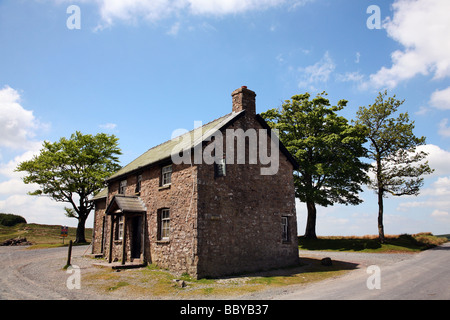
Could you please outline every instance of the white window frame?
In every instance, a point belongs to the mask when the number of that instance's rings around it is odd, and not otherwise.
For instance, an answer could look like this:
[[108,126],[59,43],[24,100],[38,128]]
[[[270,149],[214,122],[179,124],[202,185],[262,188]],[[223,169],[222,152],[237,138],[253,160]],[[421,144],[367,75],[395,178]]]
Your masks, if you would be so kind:
[[171,185],[172,166],[172,165],[170,165],[162,167],[161,174],[161,182],[162,186],[166,186]]
[[118,240],[123,240],[124,223],[124,217],[123,215],[119,217],[118,226]]
[[170,209],[166,208],[160,210],[160,236],[161,240],[168,240],[170,236]]

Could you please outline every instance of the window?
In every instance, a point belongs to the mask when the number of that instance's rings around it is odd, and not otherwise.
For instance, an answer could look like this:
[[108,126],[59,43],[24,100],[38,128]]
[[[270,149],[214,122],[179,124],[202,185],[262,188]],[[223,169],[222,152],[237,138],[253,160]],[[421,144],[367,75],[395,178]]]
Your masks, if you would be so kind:
[[170,185],[171,183],[172,165],[169,165],[162,168],[162,173],[161,182],[162,186]]
[[140,193],[141,189],[142,176],[140,173],[137,177],[136,184],[135,193],[138,194]]
[[120,180],[119,189],[119,194],[125,194],[127,185],[127,180],[122,180],[121,182]]
[[158,240],[167,240],[169,239],[170,229],[170,210],[168,209],[160,209],[159,212],[159,225],[158,232],[159,230]]
[[119,217],[117,232],[116,240],[123,240],[124,223],[124,217],[122,216]]
[[214,163],[214,165],[215,177],[219,177],[226,176],[226,163],[225,158],[220,160],[219,161]]
[[288,217],[286,216],[282,216],[282,241],[286,242],[289,241]]

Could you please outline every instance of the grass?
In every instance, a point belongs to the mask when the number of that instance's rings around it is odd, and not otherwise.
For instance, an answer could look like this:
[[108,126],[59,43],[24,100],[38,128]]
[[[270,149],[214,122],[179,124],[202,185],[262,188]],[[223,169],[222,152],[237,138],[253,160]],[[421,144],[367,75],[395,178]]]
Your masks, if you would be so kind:
[[439,245],[448,241],[448,239],[444,236],[435,236],[430,233],[420,233],[411,235],[407,234],[397,235],[385,235],[385,243],[381,244],[379,241],[377,236],[369,236],[357,237],[353,236],[347,237],[320,237],[315,240],[307,239],[303,237],[299,237],[299,249],[304,250],[337,251],[366,252],[376,253],[417,252],[425,250]]
[[[34,243],[30,248],[34,249],[67,246],[70,240],[75,241],[76,237],[76,227],[69,227],[68,235],[64,240],[64,245],[63,240],[60,236],[61,232],[61,225],[54,225],[32,224],[21,223],[13,226],[6,226],[0,225],[0,243],[8,239],[20,237],[26,237],[27,241]],[[92,237],[92,228],[85,228],[85,238],[89,241]]]
[[[215,279],[193,279],[187,274],[177,276],[152,264],[143,269],[129,269],[118,272],[107,269],[103,269],[83,276],[83,283],[104,293],[111,293],[117,298],[135,299],[144,297],[148,299],[211,299],[230,298],[261,291],[272,288],[277,288],[292,285],[303,285],[332,277],[336,277],[356,268],[355,264],[333,260],[333,266],[327,267],[322,265],[320,259],[308,258],[302,258],[300,265],[287,268],[273,270],[249,274],[245,274]],[[181,287],[175,284],[175,279],[184,280],[187,286]]]

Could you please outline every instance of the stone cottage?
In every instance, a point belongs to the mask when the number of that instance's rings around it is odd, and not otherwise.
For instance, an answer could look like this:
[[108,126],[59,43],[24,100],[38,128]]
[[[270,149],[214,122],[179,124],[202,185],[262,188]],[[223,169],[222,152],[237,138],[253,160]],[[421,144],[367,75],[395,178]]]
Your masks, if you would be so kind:
[[[260,115],[256,114],[255,93],[244,86],[232,92],[232,112],[187,133],[152,148],[108,178],[107,187],[94,197],[95,209],[93,244],[93,253],[102,255],[109,261],[152,263],[179,274],[188,273],[194,278],[213,277],[293,265],[298,262],[297,234],[293,171],[298,165]],[[269,153],[271,158],[277,160],[276,167],[266,160]],[[200,157],[211,154],[213,160]],[[262,153],[264,147],[268,147],[267,154]],[[270,165],[276,170],[266,171]]]

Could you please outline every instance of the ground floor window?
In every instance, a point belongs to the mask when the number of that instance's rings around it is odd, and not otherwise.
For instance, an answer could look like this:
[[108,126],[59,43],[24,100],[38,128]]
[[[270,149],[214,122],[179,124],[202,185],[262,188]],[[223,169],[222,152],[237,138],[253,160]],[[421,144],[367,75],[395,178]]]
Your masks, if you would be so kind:
[[124,219],[123,215],[118,218],[117,228],[115,234],[115,239],[117,240],[121,240],[123,239],[124,223]]
[[159,225],[158,230],[158,239],[161,240],[167,240],[169,239],[170,229],[170,209],[166,208],[162,209],[160,209],[158,214],[159,218],[158,221]]

